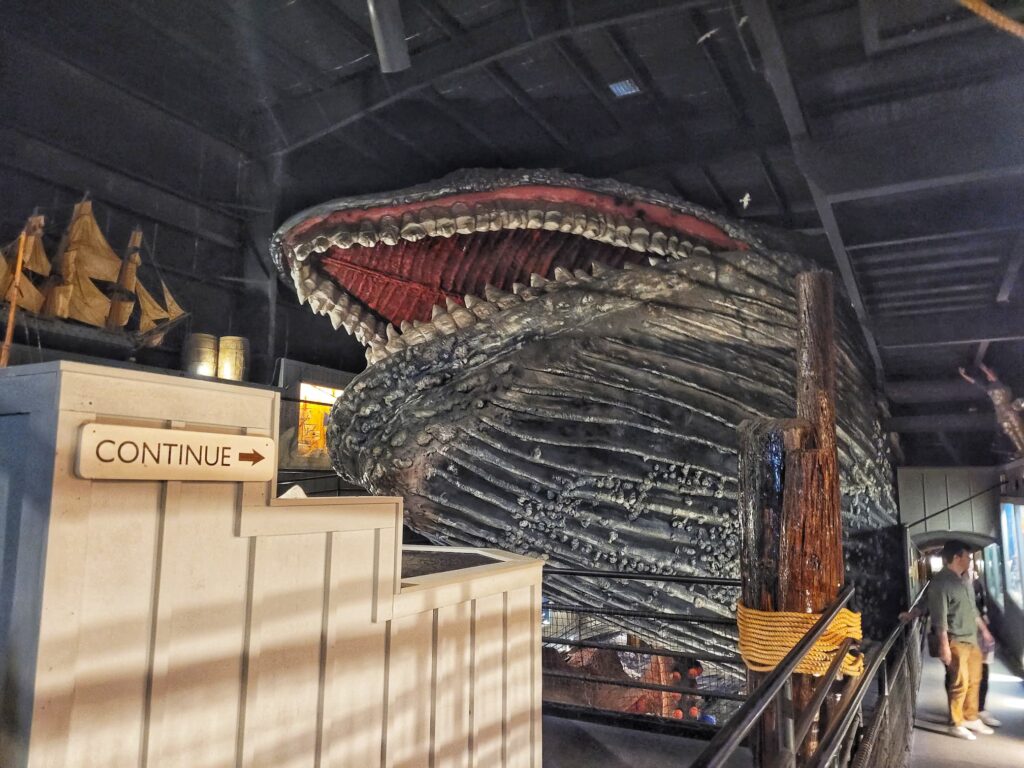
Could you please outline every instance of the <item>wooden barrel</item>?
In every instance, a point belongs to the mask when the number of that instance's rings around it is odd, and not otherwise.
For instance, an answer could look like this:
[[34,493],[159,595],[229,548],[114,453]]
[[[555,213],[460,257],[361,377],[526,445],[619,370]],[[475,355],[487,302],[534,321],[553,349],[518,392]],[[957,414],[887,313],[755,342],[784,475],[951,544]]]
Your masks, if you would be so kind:
[[218,374],[218,340],[216,336],[200,333],[193,333],[186,337],[182,351],[182,365],[184,370],[191,374],[213,377]]
[[247,338],[238,336],[220,336],[217,372],[217,378],[240,381],[245,380],[247,373],[249,357],[249,343]]

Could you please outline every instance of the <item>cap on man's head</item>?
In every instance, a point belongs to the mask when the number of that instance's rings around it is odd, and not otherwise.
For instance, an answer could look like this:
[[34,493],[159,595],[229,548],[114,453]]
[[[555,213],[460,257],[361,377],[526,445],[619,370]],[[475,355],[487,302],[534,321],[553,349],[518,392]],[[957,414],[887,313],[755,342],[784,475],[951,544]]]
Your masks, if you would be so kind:
[[949,564],[955,558],[965,552],[969,554],[973,552],[973,548],[961,540],[952,539],[946,542],[942,549],[941,555],[944,562]]

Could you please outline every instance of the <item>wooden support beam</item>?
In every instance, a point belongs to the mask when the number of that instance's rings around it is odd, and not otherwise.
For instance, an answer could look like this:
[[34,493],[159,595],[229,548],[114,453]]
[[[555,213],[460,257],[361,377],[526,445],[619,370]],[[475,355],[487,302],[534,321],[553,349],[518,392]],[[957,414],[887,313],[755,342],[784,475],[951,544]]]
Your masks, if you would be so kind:
[[171,226],[227,248],[237,248],[239,243],[239,219],[96,163],[10,129],[0,128],[0,164],[64,188],[80,192],[88,189],[94,198],[152,220]]
[[968,401],[983,401],[988,399],[984,390],[959,378],[942,380],[893,381],[885,382],[884,391],[888,398],[895,403],[934,403]]
[[889,320],[875,329],[880,347],[887,349],[918,348],[966,344],[975,344],[986,341],[1007,341],[1024,339],[1024,315],[1018,310],[1005,307],[997,307],[981,312],[974,310],[929,313],[926,317],[910,320]]
[[[280,102],[258,118],[252,127],[263,150],[273,154],[287,154],[361,119],[366,115],[410,96],[444,78],[480,69],[504,59],[550,43],[561,36],[584,33],[616,24],[682,13],[687,9],[701,4],[704,0],[650,0],[646,2],[624,2],[607,5],[586,14],[576,12],[571,26],[565,23],[551,28],[534,29],[514,20],[519,14],[507,14],[451,40],[447,45],[433,47],[416,53],[412,69],[385,78],[375,71],[365,71],[323,91]],[[278,126],[285,137],[284,141],[279,140]]]
[[990,412],[983,413],[963,413],[892,417],[886,420],[884,425],[885,431],[904,433],[972,432],[993,432],[997,430],[997,426],[994,414]]
[[[824,272],[808,272],[797,275],[798,348],[797,353],[797,417],[812,424],[813,448],[793,451],[786,455],[785,484],[783,500],[783,524],[780,534],[780,610],[808,613],[821,613],[836,599],[845,579],[835,413],[836,362],[834,334],[834,307],[832,274]],[[813,676],[796,675],[793,681],[793,706],[800,713],[812,703],[817,682]],[[824,710],[812,726],[804,743],[798,746],[800,757],[809,757],[817,749],[819,733],[827,723]]]
[[[1024,108],[1019,99],[1010,102],[995,97],[982,103],[944,112],[939,116],[892,122],[872,131],[862,131],[828,139],[794,141],[799,163],[815,181],[832,204],[1014,177],[1024,174],[1024,147],[1015,138],[1014,130],[1024,119]],[[990,126],[985,141],[978,141],[978,125]]]
[[[835,390],[836,372],[832,276],[826,272],[798,274],[797,420],[744,422],[740,427],[739,510],[742,539],[742,599],[745,606],[764,611],[821,613],[836,599],[845,577],[835,420]],[[813,712],[814,723],[802,745],[786,745],[780,740],[779,718],[785,715],[797,719],[813,706],[816,678],[794,674],[792,689],[792,712],[787,715],[773,706],[761,720],[753,742],[755,765],[778,765],[788,749],[797,748],[797,765],[802,765],[817,747],[819,725],[824,723],[824,713]],[[750,686],[755,686],[760,677],[751,674]]]
[[[772,88],[794,145],[808,141],[808,125],[799,101],[786,59],[784,48],[767,0],[743,0],[742,6],[747,16],[764,63],[765,76]],[[881,383],[883,376],[882,361],[857,279],[832,206],[827,196],[801,165],[807,177],[808,186],[848,296],[860,325],[875,368],[876,382]]]

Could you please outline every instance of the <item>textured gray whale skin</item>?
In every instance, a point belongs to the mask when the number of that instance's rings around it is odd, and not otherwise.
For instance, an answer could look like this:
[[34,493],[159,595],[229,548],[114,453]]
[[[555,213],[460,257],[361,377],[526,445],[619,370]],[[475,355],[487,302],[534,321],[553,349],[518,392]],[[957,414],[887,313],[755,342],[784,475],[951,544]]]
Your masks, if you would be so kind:
[[[787,240],[750,231],[691,205],[633,187],[555,174],[518,172],[512,179],[604,189],[685,211],[723,227],[748,250],[693,249],[678,258],[652,256],[650,263],[563,274],[512,295],[494,294],[483,317],[468,327],[442,327],[431,339],[380,357],[353,381],[331,410],[328,443],[336,471],[373,493],[404,496],[407,524],[436,543],[500,548],[545,557],[557,565],[642,573],[738,577],[742,569],[737,513],[737,424],[751,417],[787,417],[795,414],[795,274],[815,265],[799,255],[773,249]],[[873,372],[851,313],[837,295],[838,429],[848,570],[862,584],[900,569],[880,556],[871,532],[892,528],[896,519],[888,448],[880,427]],[[637,609],[731,615],[738,591],[731,588],[598,579],[550,586],[577,601]],[[511,176],[479,172],[436,183],[437,190],[500,188]],[[698,639],[677,628],[679,642],[723,652],[733,647],[732,632],[701,627]],[[325,204],[314,213],[407,200],[432,193],[428,184],[411,192]],[[302,213],[280,229],[274,245],[280,265],[288,270],[289,228],[306,219]]]

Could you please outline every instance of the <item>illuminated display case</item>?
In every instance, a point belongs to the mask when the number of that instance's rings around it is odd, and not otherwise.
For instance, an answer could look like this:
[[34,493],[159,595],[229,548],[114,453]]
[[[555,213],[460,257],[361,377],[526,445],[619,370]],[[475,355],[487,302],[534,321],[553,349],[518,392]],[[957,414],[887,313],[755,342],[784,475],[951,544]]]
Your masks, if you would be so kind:
[[277,385],[282,389],[280,445],[280,468],[294,470],[331,470],[331,464],[326,445],[326,423],[332,404],[355,374],[290,360],[282,359],[278,367]]

